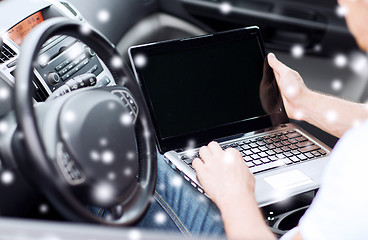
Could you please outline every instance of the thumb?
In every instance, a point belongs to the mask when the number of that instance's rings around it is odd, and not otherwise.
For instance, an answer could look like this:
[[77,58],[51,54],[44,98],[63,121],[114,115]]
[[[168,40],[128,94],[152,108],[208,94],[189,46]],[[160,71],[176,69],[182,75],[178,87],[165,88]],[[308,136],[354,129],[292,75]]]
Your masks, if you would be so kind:
[[288,67],[276,58],[275,54],[271,53],[269,53],[267,57],[268,57],[268,62],[271,67],[274,71],[276,73],[279,75],[283,75],[282,74],[287,72],[287,71],[291,69]]

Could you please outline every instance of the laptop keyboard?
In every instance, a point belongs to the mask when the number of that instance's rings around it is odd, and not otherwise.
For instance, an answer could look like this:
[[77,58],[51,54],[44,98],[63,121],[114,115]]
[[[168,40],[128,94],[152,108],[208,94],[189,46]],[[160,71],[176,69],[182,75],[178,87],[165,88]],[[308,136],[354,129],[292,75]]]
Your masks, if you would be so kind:
[[[295,130],[286,130],[259,137],[243,140],[229,144],[220,145],[224,149],[232,147],[238,150],[252,173],[256,173],[283,166],[297,163],[305,161],[326,155],[326,151],[322,149],[317,145],[297,131]],[[189,156],[184,154],[181,158],[190,166],[194,158],[199,157],[199,153],[197,152]]]

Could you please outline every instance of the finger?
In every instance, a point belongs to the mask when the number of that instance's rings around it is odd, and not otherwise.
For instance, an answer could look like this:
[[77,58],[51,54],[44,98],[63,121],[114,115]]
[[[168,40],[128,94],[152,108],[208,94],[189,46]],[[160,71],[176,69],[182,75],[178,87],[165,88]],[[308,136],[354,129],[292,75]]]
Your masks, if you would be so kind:
[[197,173],[202,171],[202,170],[204,166],[204,164],[202,160],[198,158],[195,158],[192,163],[193,168],[195,169]]
[[205,163],[205,160],[211,157],[209,156],[212,155],[210,149],[206,146],[204,146],[200,148],[199,153],[200,156],[203,162]]
[[239,151],[233,148],[227,148],[225,151],[228,156],[229,154],[232,158],[236,159],[237,158],[242,160],[243,162],[243,159]]
[[208,147],[214,155],[217,155],[218,153],[223,151],[221,147],[217,142],[213,141],[209,143],[208,146]]
[[276,74],[280,76],[281,75],[285,73],[291,69],[284,64],[276,58],[275,54],[271,53],[269,53],[268,56],[268,62],[271,67],[276,73]]

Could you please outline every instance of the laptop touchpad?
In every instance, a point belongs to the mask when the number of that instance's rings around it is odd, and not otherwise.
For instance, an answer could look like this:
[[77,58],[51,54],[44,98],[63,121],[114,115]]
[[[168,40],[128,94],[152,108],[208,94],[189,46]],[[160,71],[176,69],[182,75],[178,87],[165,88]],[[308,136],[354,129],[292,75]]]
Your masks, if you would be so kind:
[[284,191],[301,186],[309,184],[314,182],[313,180],[300,171],[298,170],[293,170],[265,178],[263,179],[275,189],[280,191]]

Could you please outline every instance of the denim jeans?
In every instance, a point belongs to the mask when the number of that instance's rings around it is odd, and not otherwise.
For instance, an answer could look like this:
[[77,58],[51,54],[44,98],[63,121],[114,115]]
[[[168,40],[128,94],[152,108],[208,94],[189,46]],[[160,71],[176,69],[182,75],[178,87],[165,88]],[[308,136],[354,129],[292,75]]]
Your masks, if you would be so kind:
[[[138,222],[137,227],[149,230],[157,230],[164,231],[179,232],[187,236],[195,235],[204,236],[225,236],[224,228],[219,210],[214,203],[194,188],[186,181],[165,162],[162,155],[158,154],[158,173],[155,193],[154,194],[154,200],[143,218]],[[96,215],[104,217],[104,210],[97,208],[90,208]]]

